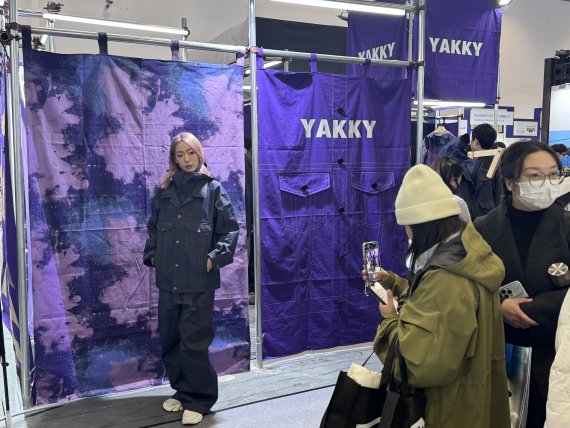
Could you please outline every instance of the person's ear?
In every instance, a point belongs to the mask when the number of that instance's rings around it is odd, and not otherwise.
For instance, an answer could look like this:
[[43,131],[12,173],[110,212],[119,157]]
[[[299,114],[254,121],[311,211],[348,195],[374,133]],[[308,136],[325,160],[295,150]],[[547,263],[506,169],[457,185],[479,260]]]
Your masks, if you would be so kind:
[[514,191],[515,181],[512,179],[505,179],[505,184],[507,189],[512,192]]

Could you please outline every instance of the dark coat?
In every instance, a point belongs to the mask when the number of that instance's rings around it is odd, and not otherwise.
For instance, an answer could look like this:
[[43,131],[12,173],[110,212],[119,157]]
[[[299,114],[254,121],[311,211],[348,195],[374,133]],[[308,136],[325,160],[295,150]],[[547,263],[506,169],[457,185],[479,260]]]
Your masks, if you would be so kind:
[[461,148],[461,139],[455,139],[447,144],[441,153],[441,156],[447,156],[460,163],[463,168],[463,178],[455,194],[460,197],[467,203],[472,219],[482,216],[490,212],[494,208],[499,205],[502,199],[503,191],[499,167],[495,172],[493,178],[488,178],[487,174],[493,158],[489,157],[474,159],[469,158]]
[[533,301],[519,305],[527,316],[539,323],[539,326],[526,329],[515,328],[505,323],[505,338],[508,343],[533,348],[531,370],[531,392],[528,427],[543,427],[549,374],[555,354],[554,341],[560,309],[568,288],[557,288],[549,279],[547,271],[551,263],[562,262],[570,265],[570,213],[565,212],[561,204],[555,203],[543,212],[537,225],[527,255],[528,263],[524,266],[519,255],[512,230],[507,208],[503,203],[485,216],[477,219],[474,224],[493,250],[502,260],[505,266],[505,284],[515,280],[520,281]]
[[[154,197],[152,205],[152,214],[148,222],[148,237],[144,251],[144,264],[156,268],[156,280],[158,288],[176,293],[202,292],[211,291],[220,287],[220,277],[219,268],[232,263],[239,233],[239,226],[229,197],[219,182],[204,174],[178,172],[166,189],[159,189]],[[209,256],[216,268],[207,273],[207,260]],[[186,185],[188,189],[179,189]],[[188,174],[182,181],[183,174]]]

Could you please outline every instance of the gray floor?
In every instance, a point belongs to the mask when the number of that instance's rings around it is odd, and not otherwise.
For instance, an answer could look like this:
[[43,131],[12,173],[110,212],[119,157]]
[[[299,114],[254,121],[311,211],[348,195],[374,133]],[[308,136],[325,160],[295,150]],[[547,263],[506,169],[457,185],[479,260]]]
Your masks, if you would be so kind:
[[[204,427],[264,427],[270,422],[272,427],[285,427],[289,428],[318,426],[340,370],[348,370],[352,362],[362,363],[372,354],[371,343],[359,346],[341,348],[325,352],[316,352],[264,363],[264,369],[257,369],[253,359],[251,372],[219,377],[219,400],[212,410],[214,414],[208,415],[199,426]],[[182,426],[180,422],[181,414],[163,412],[161,405],[163,400],[173,393],[169,386],[161,386],[77,400],[60,405],[39,407],[24,413],[19,410],[21,399],[16,393],[19,389],[16,383],[14,364],[8,368],[14,373],[8,373],[11,385],[12,426],[20,428],[29,427],[85,428],[104,427],[167,427]],[[380,371],[381,365],[374,355],[366,365],[370,369]],[[252,343],[256,343],[252,326]],[[7,348],[11,349],[11,343],[6,343]]]

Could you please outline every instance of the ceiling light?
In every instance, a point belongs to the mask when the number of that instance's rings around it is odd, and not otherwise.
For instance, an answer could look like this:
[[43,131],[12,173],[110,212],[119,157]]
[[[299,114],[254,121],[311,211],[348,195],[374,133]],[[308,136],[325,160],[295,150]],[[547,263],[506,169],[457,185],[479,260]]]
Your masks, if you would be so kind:
[[[449,101],[429,100],[424,100],[423,104],[425,106],[438,108],[453,107],[485,107],[486,105],[485,103],[481,102],[453,101]],[[414,101],[414,105],[418,105],[417,101]]]
[[312,6],[346,10],[387,15],[405,16],[405,8],[393,8],[382,6],[377,6],[372,2],[368,1],[356,0],[354,2],[348,1],[326,0],[274,0],[272,1],[297,4],[305,6]]
[[[282,64],[282,61],[278,60],[274,60],[276,61],[270,61],[266,63],[264,63],[263,67],[264,69],[271,68],[276,67],[274,66]],[[248,70],[245,70],[244,75],[246,75],[246,76],[250,74],[250,69],[246,69]]]
[[504,7],[509,5],[514,1],[512,0],[497,0],[497,5],[500,7]]
[[115,27],[119,28],[161,33],[181,35],[185,36],[188,35],[188,30],[176,28],[155,26],[153,25],[145,25],[125,22],[97,19],[63,15],[48,13],[43,13],[42,17],[48,20],[74,22],[102,26]]

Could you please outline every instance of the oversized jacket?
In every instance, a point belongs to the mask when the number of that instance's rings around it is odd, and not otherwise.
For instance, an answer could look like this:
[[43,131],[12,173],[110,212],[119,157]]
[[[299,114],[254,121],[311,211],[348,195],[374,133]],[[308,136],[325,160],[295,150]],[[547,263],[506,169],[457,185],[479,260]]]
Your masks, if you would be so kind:
[[565,212],[562,205],[556,202],[543,212],[536,227],[527,255],[528,264],[523,265],[515,241],[507,208],[503,203],[487,215],[476,220],[474,224],[493,250],[502,260],[505,266],[505,283],[519,280],[533,301],[519,305],[524,313],[537,322],[539,326],[520,330],[505,323],[505,337],[507,342],[519,346],[532,347],[531,366],[531,388],[529,402],[529,416],[527,420],[527,427],[542,427],[544,422],[550,370],[555,355],[554,342],[560,308],[567,292],[567,288],[558,288],[549,279],[548,268],[552,263],[563,262],[570,265],[570,212]]
[[400,351],[407,364],[409,385],[424,389],[427,401],[425,420],[426,427],[437,428],[491,428],[510,427],[510,423],[503,326],[498,290],[504,276],[503,264],[470,223],[461,235],[441,245],[428,261],[425,267],[415,274],[410,283],[392,273],[381,285],[406,299],[398,315],[388,316],[380,323],[373,347],[383,362],[392,338],[397,331],[400,342]]
[[544,428],[565,428],[570,427],[570,294],[567,294],[565,298],[561,309],[559,318],[555,344],[556,352],[556,356],[550,372],[550,379],[546,412],[546,422]]
[[[144,251],[144,265],[156,267],[156,280],[158,288],[176,293],[203,292],[210,291],[220,287],[220,275],[219,268],[232,263],[239,232],[239,227],[231,201],[220,183],[207,175],[196,173],[185,173],[178,171],[167,188],[157,190],[152,203],[152,214],[148,222],[148,237]],[[180,201],[178,193],[186,194],[186,192],[177,192],[177,186],[188,186],[189,193]],[[209,256],[215,267],[207,273],[207,260]]]

